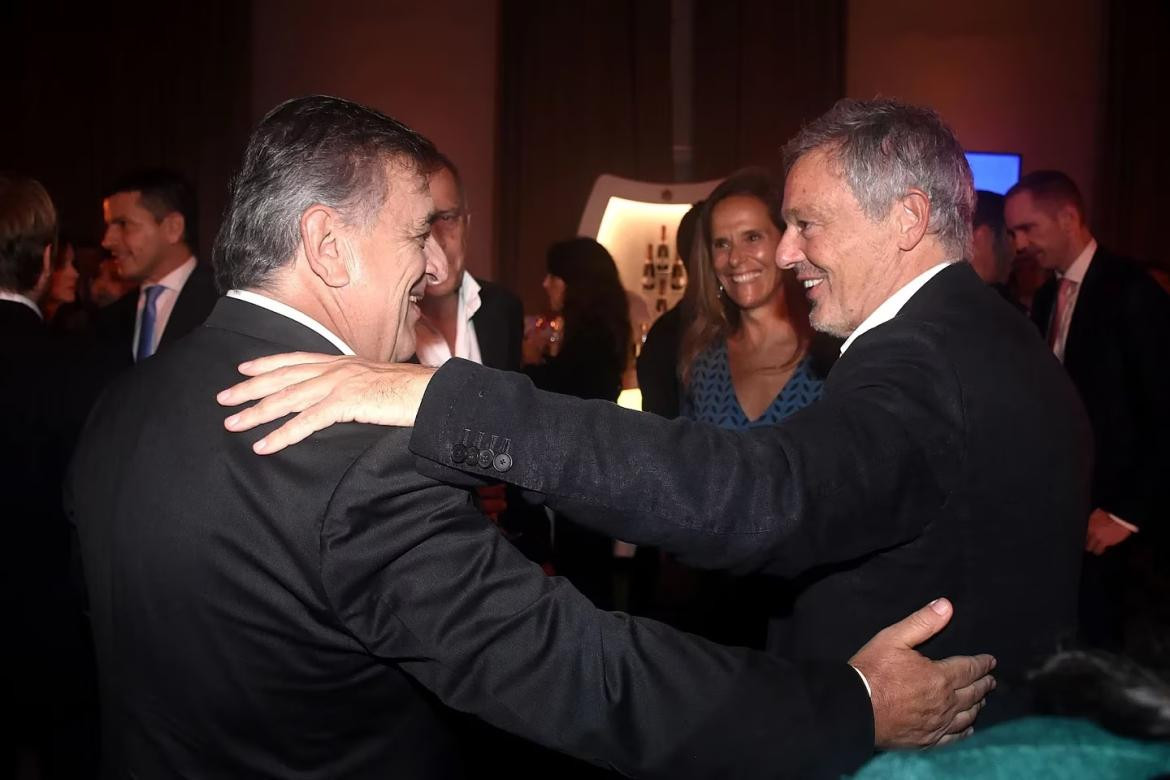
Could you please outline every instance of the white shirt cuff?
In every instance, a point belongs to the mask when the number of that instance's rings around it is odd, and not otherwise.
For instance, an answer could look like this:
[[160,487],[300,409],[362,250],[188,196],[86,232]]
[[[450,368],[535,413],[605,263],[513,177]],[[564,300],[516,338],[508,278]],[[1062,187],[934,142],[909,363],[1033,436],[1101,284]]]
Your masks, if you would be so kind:
[[868,695],[872,700],[872,690],[868,681],[864,674],[857,667],[850,665],[858,675],[861,679],[866,689]]

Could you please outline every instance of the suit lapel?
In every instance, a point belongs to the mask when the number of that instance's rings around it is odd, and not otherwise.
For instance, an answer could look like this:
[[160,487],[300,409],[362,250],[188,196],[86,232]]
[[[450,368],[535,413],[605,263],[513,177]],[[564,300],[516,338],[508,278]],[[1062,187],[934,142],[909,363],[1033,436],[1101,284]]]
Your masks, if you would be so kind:
[[185,335],[203,323],[212,309],[218,296],[210,270],[204,263],[198,263],[179,293],[165,329],[159,341],[159,349]]
[[476,337],[479,347],[482,361],[485,366],[496,367],[503,365],[506,361],[506,346],[502,341],[506,335],[498,320],[498,311],[495,305],[495,299],[491,294],[487,285],[482,285],[480,293],[480,308],[471,319],[475,326]]

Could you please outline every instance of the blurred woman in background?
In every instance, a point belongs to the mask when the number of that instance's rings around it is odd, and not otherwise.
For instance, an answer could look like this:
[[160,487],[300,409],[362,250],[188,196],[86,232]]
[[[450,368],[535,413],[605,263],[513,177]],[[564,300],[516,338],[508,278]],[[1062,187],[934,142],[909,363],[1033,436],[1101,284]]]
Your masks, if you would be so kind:
[[682,416],[734,429],[772,425],[819,398],[829,362],[821,357],[828,349],[812,354],[813,333],[808,320],[809,305],[793,273],[778,269],[774,255],[785,225],[780,216],[780,194],[766,170],[753,168],[739,171],[720,184],[706,201],[700,216],[700,237],[696,244],[688,325],[681,344],[679,368],[684,386]]
[[[690,285],[682,303],[684,327],[678,366],[682,389],[680,415],[733,430],[774,425],[821,397],[824,379],[841,343],[812,333],[807,300],[793,272],[779,270],[774,257],[785,226],[780,216],[781,194],[766,169],[750,168],[736,172],[718,186],[704,203],[693,249]],[[667,618],[669,622],[724,643],[764,648],[768,632],[783,633],[795,585],[772,578],[738,579],[724,573],[690,572],[688,578],[675,571],[671,580],[690,583],[682,608]],[[668,593],[661,593],[661,603],[679,602]]]
[[[563,318],[563,327],[558,331],[537,328],[526,335],[524,346],[525,372],[539,389],[581,397],[616,401],[630,354],[631,332],[627,299],[612,257],[602,245],[588,237],[554,243],[547,253],[547,274],[543,283],[548,299],[550,312]],[[553,342],[549,336],[557,332],[557,341]]]
[[[542,284],[548,296],[550,318],[559,316],[563,323],[559,328],[537,328],[526,334],[524,344],[525,372],[538,388],[582,398],[615,401],[620,393],[623,375],[631,356],[631,331],[628,302],[613,259],[602,245],[590,238],[577,238],[552,244],[547,255],[547,274]],[[554,523],[553,564],[556,573],[566,577],[599,607],[612,610],[615,604],[615,583],[614,540],[573,523],[571,519],[558,514]]]

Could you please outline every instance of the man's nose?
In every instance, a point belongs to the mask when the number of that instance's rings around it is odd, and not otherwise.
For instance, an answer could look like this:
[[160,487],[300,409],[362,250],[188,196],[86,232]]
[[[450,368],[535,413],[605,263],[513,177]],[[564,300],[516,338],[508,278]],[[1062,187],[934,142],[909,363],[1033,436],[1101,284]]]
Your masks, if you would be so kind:
[[795,230],[790,227],[785,229],[776,248],[775,261],[778,267],[785,270],[792,268],[805,259],[805,257]]
[[112,235],[114,228],[113,226],[107,226],[103,234],[101,245],[105,250],[112,250],[113,246],[113,237]]
[[426,258],[426,273],[433,278],[432,284],[440,284],[448,278],[449,272],[449,265],[446,256],[433,234],[432,234],[427,240],[425,248]]

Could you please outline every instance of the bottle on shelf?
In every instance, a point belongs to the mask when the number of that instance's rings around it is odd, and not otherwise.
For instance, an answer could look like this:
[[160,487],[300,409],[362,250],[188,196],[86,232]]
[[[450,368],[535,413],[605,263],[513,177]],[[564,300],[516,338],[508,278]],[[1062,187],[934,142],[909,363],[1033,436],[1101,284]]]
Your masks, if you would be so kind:
[[671,254],[671,250],[669,246],[666,242],[667,230],[667,225],[661,225],[660,240],[657,246],[655,269],[658,274],[662,276],[667,276],[671,271],[671,265],[670,260]]
[[647,244],[647,257],[643,267],[641,284],[643,289],[650,290],[654,288],[655,284],[654,248],[652,244]]
[[679,255],[676,255],[672,268],[671,275],[671,288],[676,291],[681,291],[686,288],[688,280],[685,265]]

